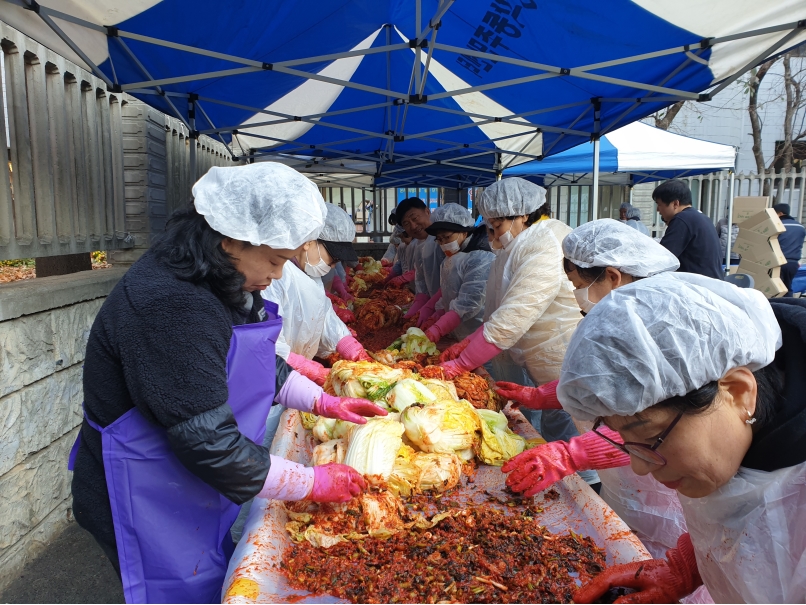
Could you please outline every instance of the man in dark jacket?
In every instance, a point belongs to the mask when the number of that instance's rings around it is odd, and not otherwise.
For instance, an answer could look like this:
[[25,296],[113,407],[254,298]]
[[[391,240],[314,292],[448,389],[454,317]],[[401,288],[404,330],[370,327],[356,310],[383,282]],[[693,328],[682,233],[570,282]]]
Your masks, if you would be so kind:
[[787,263],[781,267],[780,275],[781,279],[788,290],[786,296],[792,296],[791,285],[799,267],[799,262],[803,252],[803,246],[806,235],[806,228],[795,220],[790,214],[790,204],[778,204],[773,207],[787,231],[778,235],[778,241]]
[[652,195],[659,213],[667,225],[666,232],[660,243],[676,256],[680,262],[679,272],[695,273],[718,279],[724,278],[720,242],[710,218],[691,207],[691,193],[687,184],[679,180],[668,180],[655,189]]

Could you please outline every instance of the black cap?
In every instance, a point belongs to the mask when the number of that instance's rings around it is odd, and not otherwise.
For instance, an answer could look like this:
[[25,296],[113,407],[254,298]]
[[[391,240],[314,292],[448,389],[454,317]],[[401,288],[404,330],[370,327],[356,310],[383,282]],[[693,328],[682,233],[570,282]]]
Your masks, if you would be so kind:
[[458,232],[463,232],[468,233],[472,232],[477,228],[473,226],[466,227],[457,223],[447,222],[435,222],[425,229],[428,234],[435,236],[439,231]]
[[358,256],[351,242],[334,242],[322,240],[316,240],[322,244],[333,259],[337,261],[354,262],[358,262]]
[[406,213],[411,210],[416,209],[427,209],[427,206],[424,201],[417,197],[410,197],[400,202],[396,208],[395,213],[398,224],[402,224]]
[[789,204],[781,203],[782,204],[777,204],[773,206],[773,211],[774,209],[777,213],[781,213],[785,215],[789,215],[791,210],[790,206]]

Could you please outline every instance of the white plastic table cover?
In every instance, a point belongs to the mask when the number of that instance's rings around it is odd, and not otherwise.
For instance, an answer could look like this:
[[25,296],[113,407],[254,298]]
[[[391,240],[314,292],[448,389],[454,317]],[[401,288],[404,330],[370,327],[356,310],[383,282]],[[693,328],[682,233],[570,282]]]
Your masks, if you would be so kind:
[[[222,603],[342,603],[347,601],[319,594],[315,595],[290,588],[279,566],[284,550],[292,544],[284,528],[288,519],[281,502],[256,497],[245,525],[243,535],[233,554],[222,589]],[[602,500],[575,474],[554,485],[560,497],[554,500],[544,500],[542,492],[535,497],[545,512],[537,522],[554,532],[563,532],[570,529],[579,534],[591,536],[606,552],[607,565],[611,565],[651,558],[640,541],[609,506]],[[282,415],[279,428],[271,449],[272,454],[308,464],[313,447],[318,443],[311,433],[302,426],[299,414],[296,410],[288,409]],[[505,498],[503,490],[505,477],[498,467],[480,465],[475,478],[476,490],[482,485],[494,496],[498,491]],[[507,408],[513,430],[528,439],[539,436],[520,413]]]

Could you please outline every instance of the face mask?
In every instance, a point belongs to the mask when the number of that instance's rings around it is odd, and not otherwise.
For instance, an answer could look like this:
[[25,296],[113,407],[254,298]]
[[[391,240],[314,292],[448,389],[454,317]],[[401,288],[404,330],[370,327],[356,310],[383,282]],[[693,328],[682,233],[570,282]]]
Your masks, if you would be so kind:
[[321,259],[321,255],[319,262],[314,265],[310,265],[308,257],[308,251],[306,251],[306,256],[305,273],[311,277],[322,277],[326,275],[330,270],[330,266]]
[[449,257],[459,252],[461,247],[457,241],[451,241],[446,244],[440,246],[443,252]]
[[573,293],[578,304],[584,316],[591,312],[596,303],[590,301],[588,297],[588,292],[590,285],[584,288],[575,289]]
[[506,250],[507,248],[512,242],[515,238],[511,233],[512,226],[514,226],[514,221],[513,221],[508,231],[499,236],[497,240],[502,247],[501,250]]

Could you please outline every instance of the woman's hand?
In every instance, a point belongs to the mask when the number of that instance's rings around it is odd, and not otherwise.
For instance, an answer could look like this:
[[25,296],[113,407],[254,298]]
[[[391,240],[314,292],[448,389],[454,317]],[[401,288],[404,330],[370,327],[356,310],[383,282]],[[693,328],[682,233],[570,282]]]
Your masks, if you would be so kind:
[[325,417],[339,419],[359,424],[366,424],[366,417],[385,416],[388,414],[387,410],[374,404],[369,400],[357,398],[345,398],[333,396],[323,392],[318,401],[314,404],[313,413]]
[[366,483],[362,476],[353,468],[343,464],[330,463],[314,467],[314,481],[313,488],[308,498],[315,502],[346,502],[366,490]]
[[528,387],[509,382],[500,381],[495,383],[495,391],[501,396],[508,400],[514,401],[527,408],[536,410],[553,409],[562,409],[556,395],[557,380],[538,387]]
[[630,588],[637,592],[617,598],[615,603],[674,603],[694,592],[703,583],[698,571],[692,543],[689,534],[684,534],[678,541],[677,548],[667,550],[667,559],[648,560],[613,566],[607,569],[590,582],[577,590],[572,597],[575,603],[595,603],[612,588]]

